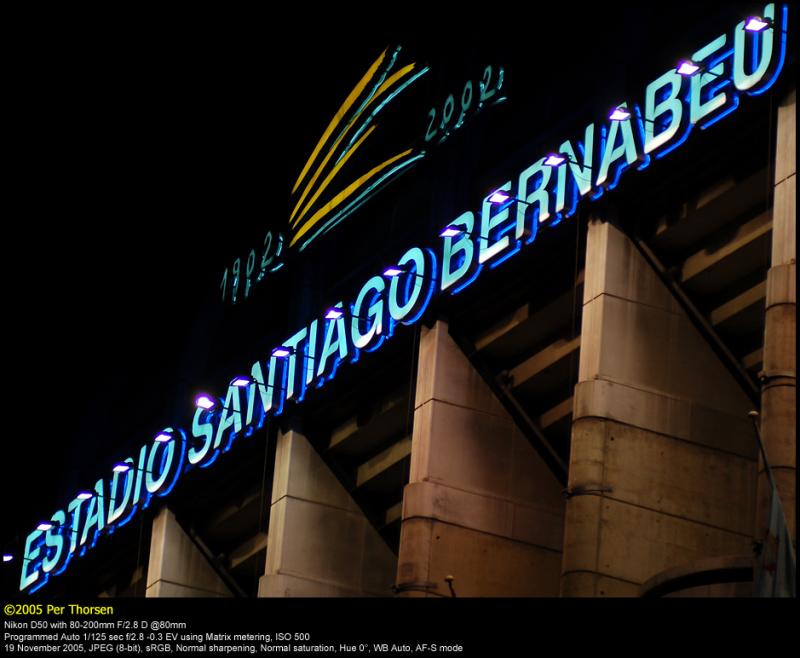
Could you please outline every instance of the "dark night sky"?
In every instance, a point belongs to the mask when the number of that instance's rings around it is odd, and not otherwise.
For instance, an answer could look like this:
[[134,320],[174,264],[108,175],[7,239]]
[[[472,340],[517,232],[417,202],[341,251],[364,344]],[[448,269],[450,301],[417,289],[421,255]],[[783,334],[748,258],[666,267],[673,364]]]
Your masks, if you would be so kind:
[[141,418],[151,421],[165,407],[163,390],[173,386],[186,355],[186,340],[219,284],[218,276],[242,246],[260,241],[266,228],[283,228],[293,178],[344,94],[385,45],[385,38],[368,39],[356,57],[325,30],[304,30],[302,38],[286,41],[280,24],[259,19],[259,30],[244,17],[224,24],[196,15],[192,20],[153,21],[141,17],[98,30],[95,22],[83,24],[72,16],[68,32],[33,21],[24,23],[12,64],[11,133],[3,263],[10,308],[6,315],[6,379],[12,400],[12,426],[2,461],[3,488],[22,494],[4,502],[4,543],[13,535],[24,537],[32,523],[98,476],[98,467],[114,457],[122,433],[138,430]]
[[[163,391],[174,385],[199,313],[219,285],[218,276],[241,246],[260,240],[265,228],[285,225],[290,187],[299,168],[345,95],[377,55],[395,38],[419,37],[443,51],[463,49],[487,31],[485,16],[433,17],[404,5],[391,5],[380,27],[358,24],[354,9],[335,22],[319,18],[311,28],[302,16],[149,15],[58,19],[37,17],[16,24],[6,92],[6,163],[3,265],[8,304],[4,319],[8,427],[2,460],[4,541],[27,534],[38,517],[48,516],[69,496],[101,475],[96,464],[108,464],[122,432],[132,432],[164,410]],[[563,45],[569,38],[586,47],[600,24],[612,29],[616,7],[606,12],[597,6],[584,20],[567,24],[563,7],[528,14],[528,28],[506,13],[514,38],[530,40],[532,58],[552,58],[537,39],[561,45],[560,60],[587,56],[582,48],[570,53]],[[390,14],[427,15],[428,29],[407,31]]]

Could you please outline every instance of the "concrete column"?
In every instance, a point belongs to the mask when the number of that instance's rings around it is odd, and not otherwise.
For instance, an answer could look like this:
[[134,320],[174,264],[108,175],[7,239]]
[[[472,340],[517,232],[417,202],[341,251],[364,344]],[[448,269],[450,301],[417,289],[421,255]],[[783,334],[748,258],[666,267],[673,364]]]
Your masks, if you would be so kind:
[[[766,452],[772,468],[792,539],[796,546],[796,253],[796,91],[793,90],[779,107],[778,116],[773,217],[771,267],[768,271],[762,383],[761,430]],[[762,464],[759,474],[756,537],[762,540],[766,534],[769,486]]]
[[259,585],[259,597],[296,597],[390,596],[396,564],[395,556],[305,437],[295,430],[280,435],[277,443],[267,548],[266,569]]
[[564,504],[560,486],[502,406],[449,335],[446,323],[439,322],[430,330],[423,329],[420,346],[409,483],[404,492],[397,586],[409,596],[450,595],[445,576],[453,576],[456,596],[552,596],[558,593]]
[[151,545],[145,596],[150,597],[228,597],[232,595],[227,587],[191,539],[182,529],[169,509],[163,508],[153,522],[151,537]]
[[610,224],[592,221],[588,230],[579,378],[575,395],[569,475],[570,496],[567,505],[561,592],[566,596],[637,596],[641,584],[662,571],[702,557],[750,555],[755,507],[757,445],[747,414],[752,405],[637,250],[621,232]]

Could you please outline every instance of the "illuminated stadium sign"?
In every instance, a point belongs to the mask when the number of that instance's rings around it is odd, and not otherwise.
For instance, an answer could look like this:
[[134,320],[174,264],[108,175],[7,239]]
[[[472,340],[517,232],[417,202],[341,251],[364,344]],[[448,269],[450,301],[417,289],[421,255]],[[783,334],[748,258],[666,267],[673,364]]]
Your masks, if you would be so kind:
[[[352,90],[329,123],[299,174],[293,186],[287,234],[268,231],[261,246],[251,249],[245,258],[238,257],[223,273],[220,283],[221,299],[234,304],[248,298],[254,285],[259,284],[270,273],[283,267],[287,250],[301,251],[331,230],[387,185],[425,158],[432,147],[442,144],[471,118],[485,108],[505,101],[504,90],[505,73],[503,67],[487,65],[471,79],[427,112],[424,137],[402,112],[390,130],[377,124],[379,119],[386,120],[387,109],[395,109],[397,98],[431,70],[426,66],[420,67],[413,62],[395,70],[401,50],[400,46],[382,53]],[[388,152],[376,160],[360,157],[362,145],[372,146],[377,139]],[[409,135],[398,129],[398,124],[412,129]]]
[[591,123],[578,135],[563,141],[557,151],[538,157],[484,199],[480,213],[465,211],[443,226],[434,246],[411,246],[393,265],[371,275],[352,299],[343,300],[324,310],[270,352],[254,361],[249,373],[233,378],[222,399],[211,395],[198,395],[190,430],[167,427],[137,453],[116,464],[110,472],[27,535],[21,567],[20,590],[34,592],[68,567],[73,557],[84,554],[104,534],[111,534],[157,497],[167,496],[186,470],[209,467],[239,440],[245,440],[264,424],[265,417],[282,415],[288,404],[300,404],[310,386],[319,388],[335,377],[338,369],[381,347],[401,325],[413,324],[421,318],[434,294],[456,294],[474,282],[484,267],[494,268],[535,241],[539,231],[553,228],[573,216],[581,198],[595,199],[618,184],[624,171],[645,169],[653,158],[660,159],[684,143],[694,128],[706,129],[736,110],[742,98],[763,93],[775,83],[785,60],[788,8],[768,4],[761,17],[749,17],[649,83],[638,101],[622,102],[600,121]]

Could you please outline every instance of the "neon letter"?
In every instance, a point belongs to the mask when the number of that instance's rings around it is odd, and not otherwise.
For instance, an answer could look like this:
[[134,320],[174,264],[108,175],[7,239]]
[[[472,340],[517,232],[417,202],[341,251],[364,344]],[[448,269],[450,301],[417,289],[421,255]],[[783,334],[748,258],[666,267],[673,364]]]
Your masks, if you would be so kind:
[[[443,239],[442,272],[441,277],[440,288],[443,292],[471,273],[478,274],[473,266],[474,258],[474,245],[472,239],[472,233],[474,229],[474,216],[471,211],[467,211],[449,224],[453,226],[464,226],[464,232],[456,238],[447,237]],[[455,259],[457,263],[455,270],[451,269],[455,255],[460,255]],[[463,288],[468,282],[459,287]]]
[[[726,93],[717,93],[721,89],[730,84],[729,80],[724,80],[713,89],[708,99],[704,101],[705,88],[718,81],[724,73],[724,61],[720,60],[706,71],[700,72],[691,77],[690,123],[696,125],[728,104],[728,98]],[[698,64],[702,63],[723,48],[728,40],[724,34],[694,53],[692,60]]]
[[[364,349],[369,347],[374,338],[382,336],[383,330],[384,301],[381,294],[385,289],[385,282],[382,276],[374,276],[368,280],[359,293],[353,306],[353,316],[351,322],[351,342],[356,349]],[[372,319],[366,332],[361,334],[361,324],[370,319]],[[366,301],[370,302],[365,316],[363,307]]]
[[[507,251],[511,246],[510,238],[507,234],[511,226],[501,226],[508,220],[510,203],[504,204],[496,215],[492,216],[495,205],[486,197],[483,202],[481,217],[481,229],[479,239],[479,263],[484,264]],[[509,181],[498,189],[507,192],[511,190],[512,183]],[[496,237],[496,241],[490,243],[490,234],[499,227]]]
[[[532,219],[532,225],[529,229],[530,235],[525,242],[529,243],[534,240],[538,229],[538,224],[544,222],[550,217],[549,204],[549,194],[547,187],[551,178],[551,167],[543,165],[546,158],[542,158],[520,173],[518,187],[518,194],[523,203],[518,203],[516,230],[516,238],[520,239],[526,234],[526,215]],[[530,180],[540,174],[540,177],[530,194],[528,188]],[[536,204],[535,212],[528,212]]]
[[[624,157],[626,163],[618,165],[615,169],[614,180],[608,184],[612,189],[616,184],[622,171],[626,166],[635,163],[638,157],[630,118],[621,121],[612,121],[602,158],[596,182],[598,186],[605,184],[608,179],[611,166],[619,160]],[[622,141],[618,146],[616,142],[620,131],[622,136]]]
[[[645,154],[649,154],[669,143],[679,131],[683,115],[683,104],[679,96],[682,87],[683,79],[676,71],[670,70],[647,86],[645,94],[645,114],[644,129],[645,133],[644,148]],[[656,135],[656,119],[662,116],[668,112],[670,113],[670,124]],[[657,99],[661,92],[669,88],[669,93],[657,103]]]

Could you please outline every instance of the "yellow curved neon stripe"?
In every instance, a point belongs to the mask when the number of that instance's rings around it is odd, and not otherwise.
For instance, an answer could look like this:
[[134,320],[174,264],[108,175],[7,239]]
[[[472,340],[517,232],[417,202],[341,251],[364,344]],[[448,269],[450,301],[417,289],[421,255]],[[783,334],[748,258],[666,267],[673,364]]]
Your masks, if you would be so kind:
[[413,70],[417,63],[412,63],[399,70],[385,81],[379,88],[375,95],[370,100],[367,104],[364,109],[368,107],[376,100],[390,87],[397,81]]
[[377,125],[373,125],[356,143],[353,147],[334,167],[311,198],[310,198],[302,212],[298,218],[298,223],[318,198],[323,191],[324,191],[341,168],[372,132],[376,129]]
[[387,50],[385,50],[371,66],[347,98],[334,116],[332,120],[320,139],[300,174],[292,190],[292,194],[296,191],[315,159],[321,149],[342,118],[350,108],[366,86],[370,79],[374,76],[375,72],[386,56]]
[[328,213],[344,201],[350,196],[370,178],[397,160],[402,158],[411,153],[414,149],[409,149],[390,158],[363,175],[339,193],[309,219],[292,239],[289,246],[292,246],[309,230],[321,219]]
[[311,204],[306,204],[301,213],[297,215],[298,210],[303,203],[307,195],[314,185],[327,164],[341,142],[355,124],[362,113],[368,109],[372,103],[385,93],[387,89],[397,81],[412,71],[416,64],[413,63],[401,69],[394,74],[383,83],[378,90],[355,116],[330,148],[301,195],[296,205],[290,215],[290,226],[293,228],[299,223]]

